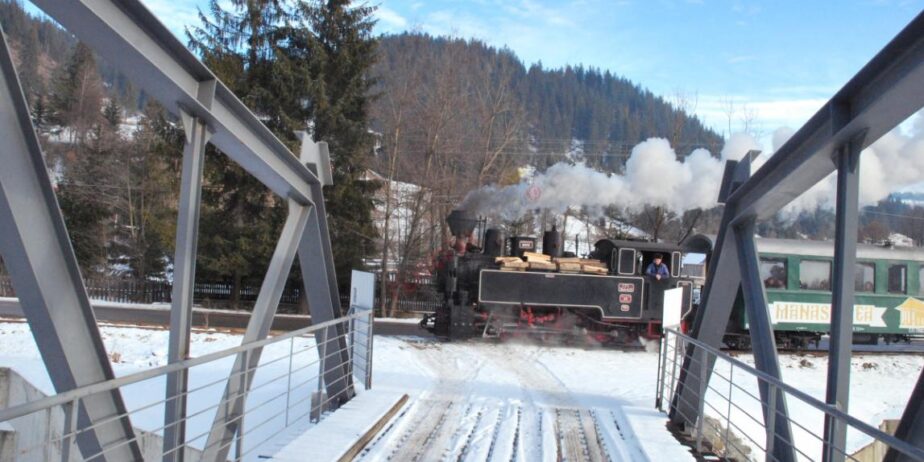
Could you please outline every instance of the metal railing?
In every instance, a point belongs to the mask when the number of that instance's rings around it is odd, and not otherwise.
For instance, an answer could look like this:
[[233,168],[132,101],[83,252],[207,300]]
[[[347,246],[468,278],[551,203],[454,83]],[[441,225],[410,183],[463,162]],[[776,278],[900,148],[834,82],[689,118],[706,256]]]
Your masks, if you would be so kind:
[[[823,450],[829,446],[847,460],[865,462],[872,459],[859,455],[857,451],[871,442],[876,442],[914,460],[924,460],[924,449],[909,444],[833,407],[797,388],[774,378],[739,360],[702,342],[672,329],[666,329],[661,345],[656,395],[656,407],[663,412],[683,412],[677,401],[685,398],[676,392],[685,355],[693,365],[687,372],[701,387],[696,393],[706,398],[699,400],[698,416],[680,415],[690,425],[680,430],[699,453],[710,453],[728,460],[777,460],[773,453],[775,444],[791,445],[798,460],[821,460]],[[846,447],[833,446],[823,435],[824,421],[826,415],[844,424],[849,429]],[[791,418],[785,421],[777,421],[786,417],[778,410],[776,401],[785,395]],[[791,426],[792,441],[785,440],[776,430],[784,423]],[[766,387],[767,400],[762,400],[759,389]]]
[[[155,281],[131,278],[117,277],[91,276],[83,280],[90,299],[107,302],[148,304],[155,303],[170,303],[172,299],[172,283],[165,281]],[[418,277],[412,281],[408,281],[395,303],[395,290],[389,289],[385,304],[389,309],[394,302],[397,313],[434,312],[442,305],[441,295],[437,291],[438,287],[432,278]],[[233,297],[233,283],[221,281],[195,281],[193,295],[196,304],[207,308],[226,309],[231,307]],[[301,282],[295,280],[287,282],[280,299],[279,313],[297,313],[302,293]],[[236,303],[239,308],[251,310],[259,293],[259,287],[251,283],[244,283],[238,290]],[[0,267],[0,297],[15,297],[16,295],[9,276]],[[376,279],[374,307],[381,307],[380,290],[380,279]],[[342,306],[347,306],[349,302],[349,295],[344,294],[340,296]]]
[[[256,451],[289,427],[298,424],[318,422],[342,400],[343,396],[327,396],[323,390],[333,382],[346,381],[349,386],[340,388],[338,395],[352,394],[354,381],[367,389],[371,387],[373,322],[371,310],[352,309],[347,316],[248,344],[127,375],[0,410],[0,431],[13,432],[16,461],[75,460],[104,460],[109,452],[135,441],[141,448],[144,460],[159,460],[163,457],[162,442],[164,410],[163,387],[166,374],[185,369],[190,371],[190,386],[186,393],[189,405],[186,415],[181,419],[187,427],[187,439],[175,451],[184,451],[186,461],[200,461],[218,408],[244,397],[244,411],[224,422],[238,427],[235,438],[224,446],[233,445],[232,460],[254,460],[260,455]],[[90,450],[89,446],[80,444],[81,437],[101,426],[115,424],[126,415],[130,416],[133,425],[140,430],[132,441],[120,441]],[[121,389],[128,411],[124,414],[110,416],[87,426],[84,413],[92,398]],[[349,360],[343,372],[332,379],[324,360],[348,351]],[[259,362],[236,373],[228,374],[236,356],[243,356],[245,365],[255,352],[259,355]],[[244,385],[249,379],[252,386],[231,388],[237,391],[222,398],[227,385],[236,380]],[[41,435],[28,434],[41,428]],[[0,442],[10,444],[8,438]]]

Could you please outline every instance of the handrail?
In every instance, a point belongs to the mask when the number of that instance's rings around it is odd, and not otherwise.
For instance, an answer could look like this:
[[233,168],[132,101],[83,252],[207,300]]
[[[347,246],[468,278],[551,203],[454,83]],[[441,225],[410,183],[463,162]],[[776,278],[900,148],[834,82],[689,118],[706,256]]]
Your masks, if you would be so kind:
[[833,407],[810,395],[747,364],[730,356],[719,350],[707,344],[671,328],[663,330],[669,335],[675,335],[685,343],[690,344],[705,351],[713,356],[749,373],[759,379],[795,397],[818,410],[844,421],[864,434],[882,442],[904,454],[914,457],[920,460],[924,460],[924,449],[917,447],[884,432],[842,411]]
[[111,391],[118,388],[154,378],[163,375],[207,363],[244,352],[280,342],[325,328],[341,324],[355,319],[370,318],[373,313],[369,312],[359,312],[255,342],[233,347],[228,349],[130,374],[110,380],[89,385],[30,402],[4,409],[0,409],[0,422],[8,421],[50,407],[65,404],[90,395]]

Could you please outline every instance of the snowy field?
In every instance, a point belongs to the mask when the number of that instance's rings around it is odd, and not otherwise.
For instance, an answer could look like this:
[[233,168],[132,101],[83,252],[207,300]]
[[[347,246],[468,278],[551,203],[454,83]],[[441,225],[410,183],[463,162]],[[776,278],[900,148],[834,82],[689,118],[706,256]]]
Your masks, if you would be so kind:
[[[447,458],[455,460],[553,460],[574,450],[586,459],[619,460],[692,460],[690,453],[665,430],[666,417],[654,409],[657,353],[481,342],[446,343],[415,337],[379,337],[375,339],[373,387],[407,392],[412,400],[359,457],[368,461]],[[851,413],[875,426],[883,419],[899,417],[924,361],[923,355],[859,355],[853,359]],[[252,461],[260,453],[255,443],[278,435],[284,426],[285,380],[272,380],[286,373],[289,341],[265,350],[263,361],[271,363],[258,372],[248,404],[247,446]],[[117,376],[165,364],[167,330],[103,326],[102,334]],[[0,366],[10,366],[49,394],[53,392],[26,323],[0,323]],[[202,434],[209,426],[232,358],[192,369],[190,388],[203,387],[190,398],[191,413],[201,412],[189,422],[189,437]],[[780,357],[785,380],[822,399],[826,369],[824,357],[787,355]],[[123,391],[128,408],[133,411],[163,399],[163,377],[128,387]],[[193,334],[193,356],[239,345],[240,335],[199,330]],[[135,427],[158,432],[164,417],[162,404],[132,414]],[[295,341],[295,369],[316,360],[312,338],[300,338]],[[305,366],[303,380],[293,379],[293,402],[304,399],[317,384],[309,379],[317,371]],[[821,429],[821,416],[790,400],[790,412],[809,428]],[[851,447],[860,447],[867,441],[851,433]],[[756,402],[741,400],[742,407],[757,414]],[[756,385],[745,381],[742,373],[740,385],[756,394]],[[750,355],[738,355],[745,363],[754,364]],[[797,434],[800,444],[812,445]],[[294,405],[290,418],[299,417]]]

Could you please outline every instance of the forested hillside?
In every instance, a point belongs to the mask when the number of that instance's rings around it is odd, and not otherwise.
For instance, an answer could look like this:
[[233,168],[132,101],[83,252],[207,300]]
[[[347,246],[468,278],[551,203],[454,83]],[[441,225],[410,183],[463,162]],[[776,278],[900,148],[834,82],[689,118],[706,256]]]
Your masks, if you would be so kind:
[[[680,147],[677,154],[686,155],[695,147],[708,147],[715,153],[723,141],[716,133],[704,127],[696,117],[686,113],[691,107],[677,107],[638,84],[607,71],[579,66],[551,69],[536,63],[527,67],[510,50],[493,48],[479,41],[430,36],[425,34],[406,33],[382,37],[376,75],[379,79],[378,92],[385,97],[374,103],[379,113],[374,120],[375,128],[387,135],[397,109],[393,95],[405,88],[413,88],[415,93],[403,101],[404,117],[422,125],[439,110],[447,113],[439,118],[444,136],[459,137],[456,148],[474,154],[493,142],[508,156],[520,157],[519,162],[541,166],[575,148],[580,147],[589,163],[608,169],[617,169],[630,147],[650,137],[664,137]],[[404,140],[417,151],[427,151],[426,134],[412,133]],[[693,95],[680,96],[678,104],[691,106]],[[415,106],[428,108],[423,111],[406,110]],[[445,133],[450,124],[458,133]],[[466,119],[454,125],[453,119]]]

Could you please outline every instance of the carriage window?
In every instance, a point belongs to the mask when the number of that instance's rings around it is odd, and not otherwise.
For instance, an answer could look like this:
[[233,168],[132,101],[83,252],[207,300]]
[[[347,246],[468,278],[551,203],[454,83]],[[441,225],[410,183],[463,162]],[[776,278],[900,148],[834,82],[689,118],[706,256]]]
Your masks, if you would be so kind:
[[855,291],[860,292],[875,292],[875,265],[871,263],[858,262],[856,265],[855,274]]
[[888,270],[888,289],[889,293],[897,293],[902,294],[906,293],[906,281],[907,269],[905,265],[891,265]]
[[924,295],[924,265],[921,265],[918,270],[919,274],[919,283],[918,287],[919,287],[918,291],[919,295]]
[[761,257],[759,263],[759,268],[760,276],[763,281],[766,288],[780,288],[785,289],[787,284],[787,265],[785,259],[777,258],[765,258]]
[[800,262],[800,288],[810,290],[830,290],[831,263],[823,261],[805,260]]

